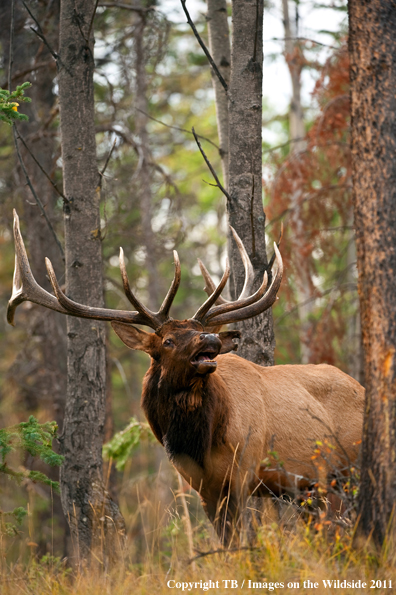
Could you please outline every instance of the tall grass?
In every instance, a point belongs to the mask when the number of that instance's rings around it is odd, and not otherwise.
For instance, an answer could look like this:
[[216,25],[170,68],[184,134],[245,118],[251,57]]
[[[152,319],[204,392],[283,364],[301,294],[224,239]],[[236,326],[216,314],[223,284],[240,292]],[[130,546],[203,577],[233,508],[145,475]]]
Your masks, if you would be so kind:
[[[158,474],[135,478],[125,471],[120,493],[120,503],[127,524],[127,546],[116,567],[106,568],[99,552],[93,554],[90,567],[84,567],[75,559],[62,559],[50,546],[46,555],[37,554],[35,531],[39,530],[31,513],[19,536],[2,535],[0,543],[0,591],[2,595],[28,594],[113,595],[133,595],[191,592],[232,593],[253,591],[267,593],[393,593],[396,589],[396,555],[391,540],[386,543],[381,553],[374,553],[362,545],[359,549],[352,547],[353,527],[341,526],[335,522],[320,522],[303,519],[294,505],[285,504],[281,519],[278,508],[268,501],[258,519],[256,540],[253,545],[235,545],[235,551],[223,552],[211,526],[204,516],[196,494],[179,481],[173,470],[165,463]],[[366,587],[325,587],[322,581],[359,581],[366,582]],[[194,583],[183,588],[177,588],[177,583]],[[373,580],[376,588],[370,589]]]

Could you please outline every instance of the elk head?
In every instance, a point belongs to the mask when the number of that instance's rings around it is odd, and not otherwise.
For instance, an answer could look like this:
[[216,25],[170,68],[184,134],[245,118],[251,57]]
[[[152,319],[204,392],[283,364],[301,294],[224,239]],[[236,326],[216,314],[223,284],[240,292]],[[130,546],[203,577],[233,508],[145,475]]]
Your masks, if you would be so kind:
[[[141,303],[131,290],[126,269],[122,247],[119,256],[121,275],[126,296],[137,311],[114,310],[83,305],[68,298],[60,288],[50,260],[46,258],[47,271],[55,296],[49,293],[38,285],[32,274],[20,230],[18,216],[14,209],[15,266],[12,295],[7,308],[7,321],[13,325],[15,308],[24,301],[29,301],[68,315],[112,322],[113,329],[128,347],[147,352],[169,376],[169,383],[189,383],[195,376],[202,377],[215,371],[217,365],[215,359],[217,355],[238,349],[232,340],[240,336],[238,331],[218,332],[222,325],[240,321],[257,315],[269,308],[274,302],[281,282],[283,269],[282,261],[277,244],[270,266],[276,257],[278,267],[271,284],[267,290],[268,275],[265,271],[261,285],[257,291],[252,292],[253,278],[253,268],[246,251],[237,233],[231,228],[245,267],[245,283],[241,294],[237,300],[229,302],[220,296],[231,272],[227,261],[221,282],[216,286],[203,264],[199,261],[206,284],[205,290],[209,297],[190,319],[182,321],[173,320],[168,314],[181,281],[181,270],[178,255],[174,250],[175,273],[171,286],[158,312],[152,312]],[[133,323],[150,327],[155,333],[148,333],[131,325]]]

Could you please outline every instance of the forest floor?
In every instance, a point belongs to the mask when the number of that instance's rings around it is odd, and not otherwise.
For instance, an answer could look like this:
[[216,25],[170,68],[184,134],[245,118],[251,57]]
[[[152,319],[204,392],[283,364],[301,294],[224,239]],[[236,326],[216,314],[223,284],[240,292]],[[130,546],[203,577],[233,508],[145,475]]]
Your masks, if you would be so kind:
[[396,591],[396,550],[387,542],[380,553],[375,553],[361,544],[361,548],[353,547],[354,533],[353,528],[343,528],[339,524],[318,520],[309,522],[289,517],[279,522],[267,514],[257,532],[254,546],[231,546],[231,550],[218,552],[220,545],[207,521],[198,522],[190,534],[182,513],[168,516],[168,521],[154,529],[147,527],[142,540],[129,529],[126,549],[122,558],[111,568],[105,569],[101,552],[93,553],[91,568],[70,567],[70,561],[49,555],[38,557],[32,542],[20,542],[20,557],[14,555],[15,563],[6,562],[5,542],[0,542],[2,553],[0,564],[0,594],[5,595],[25,594],[46,595],[129,595],[175,593],[210,593],[214,595],[226,593],[291,593],[298,594],[315,593],[344,594],[365,593],[388,594]]

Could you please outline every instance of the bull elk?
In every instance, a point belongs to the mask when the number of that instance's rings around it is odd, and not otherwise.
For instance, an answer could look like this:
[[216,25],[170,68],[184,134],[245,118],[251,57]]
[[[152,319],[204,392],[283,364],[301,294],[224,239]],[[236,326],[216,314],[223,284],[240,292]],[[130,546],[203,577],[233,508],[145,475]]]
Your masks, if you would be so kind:
[[[171,286],[158,312],[152,312],[139,301],[130,288],[122,250],[120,248],[120,267],[125,294],[136,310],[132,312],[91,307],[74,302],[62,292],[50,261],[46,258],[46,266],[55,296],[39,286],[32,275],[19,226],[18,216],[14,211],[14,230],[16,257],[12,296],[8,306],[7,319],[13,325],[15,308],[25,299],[68,315],[110,321],[115,332],[129,348],[144,351],[151,356],[151,365],[144,378],[141,405],[153,432],[175,467],[200,495],[204,509],[224,544],[229,543],[236,520],[248,494],[266,495],[308,486],[317,479],[317,470],[312,461],[313,443],[330,434],[336,439],[341,451],[333,461],[324,461],[324,476],[332,471],[332,465],[343,468],[346,457],[352,462],[356,459],[361,432],[364,391],[358,382],[336,368],[328,365],[291,365],[261,367],[232,354],[238,347],[233,341],[241,335],[238,331],[219,332],[221,326],[255,316],[269,308],[274,303],[282,278],[283,266],[278,247],[274,244],[277,270],[268,289],[266,272],[259,290],[252,292],[253,271],[248,255],[234,229],[233,234],[245,266],[245,283],[241,295],[232,303],[220,297],[230,273],[228,262],[222,280],[216,287],[204,266],[200,263],[209,297],[190,319],[181,321],[171,319],[169,312],[180,283],[181,272],[178,254],[174,252],[175,273]],[[283,471],[269,467],[265,460],[269,450],[275,450],[283,465]],[[131,323],[148,326],[155,332],[149,333],[135,327]]]

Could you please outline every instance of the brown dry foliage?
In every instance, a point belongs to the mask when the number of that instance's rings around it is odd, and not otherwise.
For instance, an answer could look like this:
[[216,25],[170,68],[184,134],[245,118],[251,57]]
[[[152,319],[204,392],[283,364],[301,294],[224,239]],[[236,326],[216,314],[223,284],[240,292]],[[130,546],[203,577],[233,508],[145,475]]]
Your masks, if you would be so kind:
[[[309,272],[312,293],[317,299],[328,294],[328,285],[337,286],[342,294],[346,280],[345,255],[350,236],[352,206],[351,201],[351,159],[349,139],[350,121],[349,76],[349,62],[346,42],[330,56],[322,69],[312,94],[319,110],[305,136],[305,148],[301,151],[290,152],[286,159],[277,152],[270,163],[274,173],[265,190],[269,198],[266,210],[269,222],[275,223],[283,220],[286,235],[282,243],[282,255],[285,265],[287,281],[282,290],[291,309],[296,302],[293,289],[293,280],[299,275],[298,264],[302,257]],[[311,329],[311,363],[325,362],[342,366],[336,353],[333,338],[340,340],[345,336],[346,326],[342,303],[333,297],[322,307],[320,317],[316,316]],[[292,215],[295,208],[299,209],[299,228]],[[317,283],[318,276],[325,279],[325,283]],[[298,195],[297,202],[292,203],[292,195]],[[300,252],[297,259],[296,246]],[[294,242],[287,238],[294,237]]]

